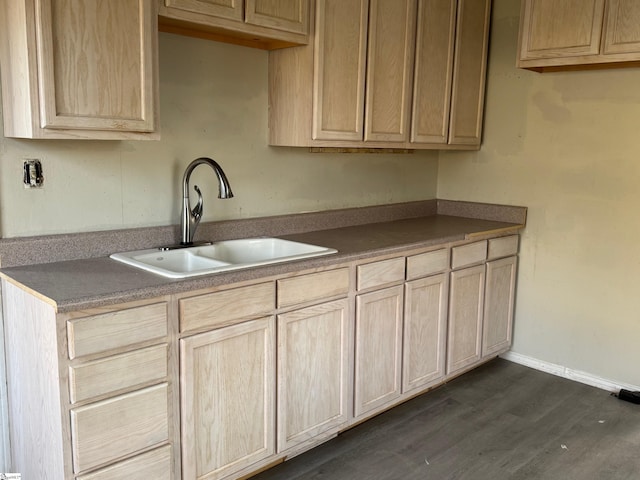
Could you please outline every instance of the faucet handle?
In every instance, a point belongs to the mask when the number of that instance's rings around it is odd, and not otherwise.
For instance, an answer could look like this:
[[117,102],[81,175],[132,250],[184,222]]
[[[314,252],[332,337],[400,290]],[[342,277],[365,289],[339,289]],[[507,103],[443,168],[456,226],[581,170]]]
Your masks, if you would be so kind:
[[199,222],[202,215],[203,209],[203,198],[200,190],[198,186],[194,184],[194,189],[198,195],[198,201],[196,205],[192,210],[192,214],[194,218],[195,222]]

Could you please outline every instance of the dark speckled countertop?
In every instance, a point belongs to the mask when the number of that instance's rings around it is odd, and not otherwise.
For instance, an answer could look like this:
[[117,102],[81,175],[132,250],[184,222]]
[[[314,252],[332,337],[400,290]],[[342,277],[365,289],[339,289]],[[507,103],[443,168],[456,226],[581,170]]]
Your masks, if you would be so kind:
[[526,212],[524,208],[521,222],[517,223],[460,216],[436,214],[425,216],[311,231],[278,236],[282,238],[325,246],[337,249],[338,254],[242,270],[199,276],[181,280],[169,279],[122,264],[105,256],[76,260],[58,261],[33,265],[13,266],[0,270],[0,276],[10,282],[34,293],[55,307],[59,313],[161,296],[256,279],[398,252],[410,249],[465,240],[484,235],[512,233],[523,228]]

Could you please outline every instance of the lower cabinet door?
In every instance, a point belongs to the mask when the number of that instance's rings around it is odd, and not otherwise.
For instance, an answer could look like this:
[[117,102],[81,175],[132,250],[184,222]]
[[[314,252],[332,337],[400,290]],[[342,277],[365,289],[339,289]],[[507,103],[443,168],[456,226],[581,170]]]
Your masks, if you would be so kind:
[[278,452],[283,451],[301,444],[316,437],[336,431],[347,422],[348,418],[350,329],[348,300],[343,299],[278,315]]
[[403,393],[420,391],[435,383],[445,375],[448,284],[448,274],[440,274],[407,282],[405,288],[403,371]]
[[484,314],[483,339],[482,353],[483,357],[494,355],[507,351],[511,347],[513,314],[514,310],[517,257],[513,256],[487,263]]
[[403,286],[399,285],[370,293],[358,295],[356,299],[356,314],[354,414],[355,418],[364,417],[390,405],[401,395],[402,325]]
[[447,374],[457,373],[480,361],[481,357],[481,350],[485,272],[485,265],[479,265],[472,267],[458,270],[451,273],[450,287]]
[[267,317],[180,339],[181,371],[182,457],[183,480],[220,479],[275,454],[275,318]]

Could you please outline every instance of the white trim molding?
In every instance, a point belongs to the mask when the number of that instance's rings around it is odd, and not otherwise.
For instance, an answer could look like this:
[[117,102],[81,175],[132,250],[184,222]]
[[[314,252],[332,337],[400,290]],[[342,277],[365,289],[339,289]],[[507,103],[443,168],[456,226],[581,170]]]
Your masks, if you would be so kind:
[[573,369],[541,360],[514,352],[509,351],[499,356],[506,360],[561,377],[598,388],[614,393],[617,393],[620,389],[624,389],[634,391],[640,391],[640,387],[605,379],[589,373]]

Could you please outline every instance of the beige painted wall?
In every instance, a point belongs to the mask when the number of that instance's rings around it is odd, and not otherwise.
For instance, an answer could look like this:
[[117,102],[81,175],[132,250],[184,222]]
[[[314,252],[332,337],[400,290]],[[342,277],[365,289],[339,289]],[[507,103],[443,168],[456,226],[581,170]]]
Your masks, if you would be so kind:
[[640,257],[638,250],[640,231],[640,68],[628,69],[541,74],[515,68],[520,0],[495,0],[494,6],[483,147],[478,153],[440,153],[438,198],[525,205],[529,207],[528,223],[522,239],[513,351],[532,357],[616,381],[639,386],[640,316]]
[[[158,142],[76,141],[41,141],[0,138],[0,224],[2,236],[10,237],[173,224],[179,223],[179,203],[182,173],[188,162],[199,156],[211,156],[223,166],[236,196],[233,200],[218,200],[215,179],[208,167],[198,167],[191,180],[200,186],[205,196],[205,221],[251,217],[429,199],[435,197],[437,181],[437,152],[425,152],[408,155],[312,154],[303,149],[267,147],[267,53],[259,50],[165,34],[160,34],[160,83],[162,140]],[[23,158],[40,158],[44,165],[45,187],[37,190],[27,190],[21,185]]]

